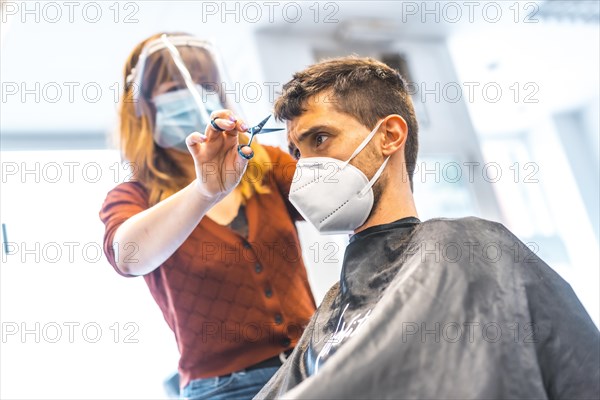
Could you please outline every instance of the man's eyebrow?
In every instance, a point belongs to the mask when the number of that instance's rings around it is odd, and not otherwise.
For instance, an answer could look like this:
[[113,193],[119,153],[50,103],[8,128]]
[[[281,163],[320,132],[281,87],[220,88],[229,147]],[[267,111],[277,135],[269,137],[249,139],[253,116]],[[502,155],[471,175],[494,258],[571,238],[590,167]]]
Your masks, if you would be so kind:
[[327,125],[316,125],[297,135],[296,139],[298,143],[302,142],[303,140],[312,135],[318,132],[323,131],[337,131],[336,129],[331,126]]

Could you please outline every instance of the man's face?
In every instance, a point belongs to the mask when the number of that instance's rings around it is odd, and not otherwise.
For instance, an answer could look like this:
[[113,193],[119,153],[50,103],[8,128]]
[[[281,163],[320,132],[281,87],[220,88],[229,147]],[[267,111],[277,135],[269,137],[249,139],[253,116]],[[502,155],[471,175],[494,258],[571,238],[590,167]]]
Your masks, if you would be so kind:
[[[347,114],[336,110],[333,103],[335,100],[329,92],[322,92],[308,99],[305,105],[306,110],[302,115],[287,122],[290,151],[297,159],[311,157],[329,157],[346,161],[370,132],[373,127],[365,127],[358,120]],[[371,141],[350,163],[355,166],[370,178],[383,161],[381,153],[377,151],[379,144],[380,137],[376,134]]]

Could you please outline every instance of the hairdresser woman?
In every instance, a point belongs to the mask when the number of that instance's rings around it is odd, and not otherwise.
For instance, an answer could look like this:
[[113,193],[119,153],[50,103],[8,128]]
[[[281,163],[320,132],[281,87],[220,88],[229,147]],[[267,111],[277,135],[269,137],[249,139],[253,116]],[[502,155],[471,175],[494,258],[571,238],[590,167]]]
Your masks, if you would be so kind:
[[[271,377],[297,342],[315,307],[302,259],[294,221],[296,214],[287,197],[295,167],[293,159],[278,148],[259,145],[255,139],[251,147],[254,157],[249,161],[237,154],[238,145],[248,143],[247,122],[234,112],[221,90],[223,71],[209,44],[184,34],[157,34],[138,44],[127,59],[124,72],[125,91],[120,108],[119,142],[123,158],[132,165],[133,180],[118,185],[108,193],[99,215],[105,225],[104,252],[118,274],[129,277],[143,276],[169,327],[173,330],[180,354],[179,371],[183,398],[251,399]],[[207,112],[199,112],[198,93]]]

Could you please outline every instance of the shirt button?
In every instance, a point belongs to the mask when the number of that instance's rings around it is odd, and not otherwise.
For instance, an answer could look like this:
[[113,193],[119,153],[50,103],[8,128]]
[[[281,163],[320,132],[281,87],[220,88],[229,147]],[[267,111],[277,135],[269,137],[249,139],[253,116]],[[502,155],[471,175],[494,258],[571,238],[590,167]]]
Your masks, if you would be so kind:
[[275,317],[275,323],[278,325],[282,323],[283,319],[281,315],[280,314],[276,314]]
[[286,348],[290,346],[291,342],[292,341],[288,338],[284,338],[286,339],[283,339],[281,343],[283,347],[287,347]]
[[255,272],[258,273],[262,272],[263,268],[262,267],[259,263],[256,263],[255,266]]
[[265,295],[267,298],[271,298],[273,294],[272,290],[270,289],[266,289],[265,291]]

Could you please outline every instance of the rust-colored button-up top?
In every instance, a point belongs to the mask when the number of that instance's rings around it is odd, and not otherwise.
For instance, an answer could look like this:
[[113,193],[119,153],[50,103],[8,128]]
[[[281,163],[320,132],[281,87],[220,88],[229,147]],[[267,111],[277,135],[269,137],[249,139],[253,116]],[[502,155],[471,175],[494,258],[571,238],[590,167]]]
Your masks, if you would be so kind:
[[[180,384],[183,388],[193,379],[223,375],[250,366],[295,346],[315,309],[315,304],[308,281],[294,221],[297,215],[287,198],[295,168],[295,161],[279,148],[264,146],[270,154],[272,169],[265,177],[265,183],[272,191],[268,194],[255,194],[248,201],[245,208],[248,225],[248,239],[244,238],[233,230],[204,217],[179,249],[157,269],[143,277],[175,336],[181,356],[179,362]],[[147,192],[139,182],[128,182],[120,184],[109,192],[100,212],[100,218],[105,223],[104,250],[109,262],[117,271],[112,244],[116,230],[125,220],[149,207]]]

